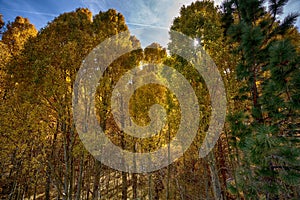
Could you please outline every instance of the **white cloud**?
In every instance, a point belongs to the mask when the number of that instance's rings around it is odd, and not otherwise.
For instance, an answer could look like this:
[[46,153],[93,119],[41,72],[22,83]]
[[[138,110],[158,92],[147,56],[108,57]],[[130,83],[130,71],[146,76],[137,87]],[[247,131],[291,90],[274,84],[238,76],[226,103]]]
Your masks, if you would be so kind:
[[[132,11],[128,16],[127,21],[146,25],[158,26],[157,28],[151,27],[139,27],[139,29],[135,29],[131,25],[131,32],[137,36],[141,41],[141,42],[144,47],[154,42],[158,42],[165,47],[167,46],[169,36],[168,35],[168,30],[171,25],[173,20],[178,14],[182,5],[185,4],[191,4],[192,0],[179,1],[161,0],[153,0],[147,1],[133,0],[135,7],[135,9],[128,9]],[[135,6],[138,5],[138,7]]]
[[85,5],[92,10],[92,12],[96,14],[100,10],[106,10],[110,8],[114,8],[120,12],[125,16],[126,21],[130,28],[130,30],[142,43],[144,47],[153,42],[159,42],[163,45],[166,46],[168,38],[168,30],[174,18],[178,15],[181,8],[183,4],[187,5],[194,1],[192,0],[181,0],[177,1],[169,0],[127,0],[126,3],[118,0],[104,0],[100,1],[92,0],[85,1]]
[[[85,0],[73,2],[74,1],[65,1],[63,2],[46,0],[44,3],[34,3],[31,1],[25,2],[21,0],[14,1],[3,1],[2,6],[3,11],[6,11],[4,17],[6,19],[13,20],[14,16],[21,15],[27,17],[39,28],[45,26],[48,21],[52,20],[57,13],[68,12],[74,10],[78,7],[88,7],[95,15],[100,11],[105,11],[112,7],[122,13],[125,17],[126,21],[130,28],[131,32],[139,38],[144,46],[155,41],[159,41],[162,45],[166,46],[168,38],[168,30],[172,23],[175,17],[179,16],[180,8],[184,5],[190,5],[194,0],[128,0],[124,1],[120,0]],[[300,10],[300,0],[290,0],[284,11],[286,13],[294,12]],[[220,5],[223,0],[215,0],[215,4]],[[297,27],[300,28],[300,19],[298,19]]]
[[[127,6],[129,6],[128,10],[130,11],[127,16],[125,16],[128,22],[132,22],[145,25],[158,26],[157,28],[149,27],[151,28],[139,27],[139,29],[135,29],[131,25],[131,32],[137,36],[141,41],[144,47],[154,42],[159,42],[162,46],[166,47],[169,40],[168,30],[172,24],[175,17],[179,16],[180,8],[184,5],[189,5],[195,1],[191,0],[181,0],[177,1],[169,0],[131,0]],[[220,4],[221,0],[217,0],[216,3]]]

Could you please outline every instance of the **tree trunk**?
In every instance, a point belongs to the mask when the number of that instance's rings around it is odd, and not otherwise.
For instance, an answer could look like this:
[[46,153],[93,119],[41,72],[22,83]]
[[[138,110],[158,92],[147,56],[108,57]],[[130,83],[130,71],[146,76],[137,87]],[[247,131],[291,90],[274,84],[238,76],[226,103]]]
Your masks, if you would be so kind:
[[[137,183],[138,185],[137,179],[137,175],[138,174],[134,173],[132,175],[132,182],[133,186],[132,184],[133,194],[133,199],[136,199],[137,197]],[[134,154],[134,161],[133,159],[134,166],[134,170],[136,170],[136,158]],[[137,146],[136,140],[134,144],[133,152],[136,153],[136,144]]]
[[[50,200],[50,187],[51,179],[50,175],[51,171],[49,168],[49,166],[47,166],[46,175],[47,176],[46,179],[45,195],[45,200]],[[36,191],[34,194],[34,200],[35,198]]]
[[100,176],[101,174],[101,163],[97,160],[95,160],[95,176],[93,190],[93,194],[92,199],[94,200],[98,200],[99,196],[98,197],[99,191]]
[[[169,200],[170,198],[170,174],[171,170],[170,166],[171,168],[170,164],[169,164],[167,168],[167,186],[166,195],[166,199]],[[170,124],[168,124],[168,163],[170,163],[170,145],[171,140],[170,131]]]
[[81,194],[82,181],[83,177],[82,178],[83,174],[83,165],[84,157],[84,153],[82,152],[80,163],[79,171],[79,175],[77,183],[77,187],[76,200],[80,200]]
[[122,172],[122,200],[127,200],[127,173],[126,172]]
[[152,200],[152,186],[151,188],[152,180],[152,174],[150,173],[148,173],[148,196],[149,200]]
[[[127,200],[127,188],[128,190],[127,181],[127,174],[126,172],[122,172],[122,200]],[[126,134],[122,131],[121,132],[121,145],[122,149],[125,149],[125,145],[126,146],[124,134]],[[121,110],[121,115],[123,115],[124,111],[124,105],[122,96],[121,95],[120,102],[121,108],[120,112]],[[125,127],[124,116],[121,116],[121,130],[123,130]],[[123,160],[123,164],[126,165],[126,160]],[[124,167],[126,167],[125,165]]]
[[216,166],[215,158],[212,151],[211,153],[210,151],[209,156],[208,166],[209,165],[211,179],[213,192],[214,198],[216,200],[220,200],[222,199],[221,188],[219,180],[218,173]]

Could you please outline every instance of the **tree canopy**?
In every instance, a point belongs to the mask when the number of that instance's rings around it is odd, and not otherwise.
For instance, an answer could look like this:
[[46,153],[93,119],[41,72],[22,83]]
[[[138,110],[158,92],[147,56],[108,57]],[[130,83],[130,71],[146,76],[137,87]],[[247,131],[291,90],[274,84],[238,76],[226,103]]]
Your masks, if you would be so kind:
[[[215,6],[213,1],[205,0],[195,2],[181,8],[179,16],[174,19],[170,31],[177,31],[193,39],[193,50],[202,49],[211,57],[218,69],[225,86],[227,105],[227,117],[219,139],[211,152],[204,158],[199,158],[199,150],[207,133],[213,112],[211,95],[203,74],[199,74],[191,62],[180,56],[169,52],[170,49],[179,49],[177,38],[170,36],[171,41],[165,49],[158,43],[153,43],[143,49],[138,38],[131,34],[123,15],[115,10],[111,9],[94,14],[86,8],[79,8],[73,11],[59,15],[39,31],[29,20],[18,15],[13,22],[4,23],[1,13],[0,16],[0,129],[0,199],[62,199],[66,200],[77,199],[263,199],[272,200],[300,198],[300,144],[299,139],[300,113],[300,32],[294,24],[299,14],[291,13],[282,19],[283,9],[289,0],[269,0],[267,8],[262,0],[225,0],[221,6]],[[99,48],[99,44],[120,33],[126,33],[124,38],[117,38],[114,42],[123,47],[136,50],[128,52],[113,60],[103,72],[102,78],[91,84],[97,85],[94,98],[91,98],[89,87],[82,86],[78,89],[83,91],[82,103],[83,121],[92,113],[96,113],[97,121],[107,137],[115,145],[122,149],[136,154],[153,152],[165,146],[168,150],[164,158],[171,160],[170,147],[182,152],[185,141],[175,141],[172,147],[169,143],[175,140],[183,115],[179,97],[169,88],[162,84],[147,84],[135,90],[128,102],[119,97],[120,111],[113,113],[112,103],[113,91],[118,89],[119,81],[131,71],[143,77],[152,76],[156,68],[155,78],[162,83],[178,78],[176,72],[165,76],[165,65],[176,71],[184,77],[195,93],[199,109],[198,116],[188,116],[192,119],[200,118],[195,139],[182,156],[166,167],[149,173],[130,173],[113,169],[102,163],[87,150],[77,130],[88,130],[88,124],[75,124],[74,106],[78,100],[73,95],[77,92],[76,77],[82,65],[92,65],[94,70],[106,64],[102,59],[104,55],[109,60],[118,50],[107,47],[103,55],[92,54],[93,50]],[[166,112],[166,122],[158,133],[146,138],[134,137],[123,130],[125,124],[135,123],[139,126],[146,126],[161,117],[159,113],[152,110],[156,103],[160,105]],[[119,93],[131,91],[134,83],[145,81],[131,74],[131,78],[123,84]],[[131,160],[122,160],[123,165],[132,164],[134,168],[138,168],[136,157]],[[95,72],[85,71],[90,79],[81,81],[94,81]],[[125,102],[128,106],[130,119],[124,117]],[[98,141],[90,140],[91,145]],[[156,161],[162,158],[149,158]]]

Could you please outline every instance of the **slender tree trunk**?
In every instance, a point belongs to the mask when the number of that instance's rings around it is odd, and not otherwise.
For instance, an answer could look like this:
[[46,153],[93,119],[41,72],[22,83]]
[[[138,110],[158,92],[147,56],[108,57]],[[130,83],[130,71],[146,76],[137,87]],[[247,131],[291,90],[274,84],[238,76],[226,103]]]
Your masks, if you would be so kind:
[[59,130],[59,124],[57,121],[56,126],[56,128],[54,134],[53,140],[51,146],[51,153],[49,157],[48,164],[46,171],[46,177],[47,175],[46,179],[45,194],[45,198],[46,200],[50,200],[50,192],[51,176],[51,168],[49,164],[49,162],[51,162],[53,160],[55,148],[56,146],[57,137]]
[[[51,170],[50,171],[49,166],[47,166],[46,175],[47,176],[46,179],[45,195],[45,200],[50,200],[50,191],[51,177],[50,178]],[[35,197],[35,194],[34,195]]]
[[227,176],[226,178],[227,170],[227,169],[225,157],[225,153],[226,153],[224,149],[223,144],[225,144],[225,140],[220,138],[219,142],[217,143],[218,145],[218,157],[220,169],[221,175],[220,179],[222,180],[221,189],[221,193],[223,190],[223,196],[224,200],[228,199],[227,198],[226,190],[227,188],[226,184]]
[[155,191],[154,196],[155,194],[154,199],[156,200],[160,199],[159,196],[160,191],[164,190],[163,189],[163,185],[162,176],[161,178],[159,173],[154,173],[155,186],[154,191]]
[[17,188],[17,193],[16,200],[22,199],[20,197],[20,190],[21,190],[20,186],[21,188],[20,184]]
[[77,187],[76,200],[80,200],[81,195],[81,191],[83,176],[83,169],[84,153],[82,152],[80,163],[79,171],[79,175],[77,183]]
[[[75,126],[73,123],[70,128],[70,137],[69,154],[69,195],[69,199],[73,199],[73,193],[74,177],[74,173],[75,169],[74,166],[73,149],[74,144],[75,140],[75,136],[74,132]],[[71,123],[69,120],[69,124]]]
[[70,169],[70,176],[69,181],[70,179],[69,186],[69,199],[73,199],[73,193],[74,177],[74,166],[73,159],[71,156]]
[[211,153],[210,151],[209,155],[209,159],[208,163],[210,171],[211,180],[212,184],[212,186],[214,197],[215,200],[220,200],[222,199],[221,188],[218,176],[218,172],[216,166],[215,158],[212,151]]
[[[117,183],[114,185],[117,185],[116,189],[117,188],[116,194],[119,195],[120,191],[119,183],[120,179],[118,178],[116,179]],[[119,176],[118,175],[118,177],[119,177]]]
[[152,185],[151,187],[152,183],[152,174],[150,173],[148,173],[148,196],[149,200],[152,200],[152,195],[153,197],[152,192]]
[[[137,197],[137,183],[138,185],[137,180],[137,175],[136,173],[132,173],[132,182],[133,186],[132,184],[133,194],[133,199],[136,199]],[[133,162],[134,166],[134,170],[136,170],[136,158],[134,154],[134,158]],[[136,144],[137,144],[135,140],[134,145],[133,152],[136,153]]]
[[[169,200],[170,198],[170,175],[171,169],[170,167],[172,166],[168,165],[167,170],[167,186],[166,195],[166,199]],[[171,135],[170,130],[171,132],[170,128],[170,124],[168,124],[168,163],[170,163],[170,144],[171,138],[170,133]]]
[[180,199],[183,200],[184,200],[184,194],[181,187],[177,178],[175,178],[176,184],[180,195]]
[[98,197],[99,191],[100,176],[101,174],[101,163],[97,160],[95,160],[95,176],[93,190],[93,194],[92,199],[94,200],[98,200],[99,196]]
[[[91,183],[90,185],[91,180],[91,176],[90,172],[87,176],[87,180],[85,181],[86,183],[86,189],[85,187],[86,191],[86,200],[89,200],[90,191],[90,187]],[[88,171],[88,167],[92,167],[90,165],[86,167],[86,171]]]
[[67,134],[67,129],[65,121],[62,122],[62,126],[63,140],[64,158],[65,168],[64,183],[64,187],[63,200],[67,200],[69,199],[68,194],[69,196],[69,173],[70,169],[69,162],[69,143]]
[[126,172],[122,172],[122,200],[127,200],[127,173]]
[[[127,192],[128,188],[127,181],[127,174],[126,172],[122,172],[122,200],[127,200]],[[122,144],[123,150],[125,146],[124,143],[124,137],[122,137]],[[125,164],[125,161],[122,162]]]
[[34,193],[33,200],[36,200],[36,196],[37,188],[37,182],[35,182],[34,189]]
[[[12,186],[12,189],[9,195],[9,200],[12,200],[16,193],[17,185],[17,176],[15,176],[14,179]],[[18,174],[18,170],[16,170],[17,172]]]
[[[126,172],[122,172],[122,200],[127,200],[127,188],[128,190],[127,181],[127,174]],[[120,108],[121,116],[121,121],[120,119],[121,125],[121,129],[123,130],[125,127],[124,116],[122,116],[124,112],[124,105],[122,96],[121,96],[120,100],[121,110]],[[125,145],[126,146],[124,134],[126,134],[122,131],[121,132],[121,145],[122,149],[125,149]],[[123,160],[123,164],[126,165],[125,160]]]
[[228,149],[229,160],[229,164],[232,170],[233,177],[235,185],[237,196],[237,200],[240,200],[241,199],[238,185],[236,170],[238,168],[234,165],[233,160],[233,159],[230,155],[234,154],[237,159],[236,163],[237,162],[239,162],[238,154],[238,150],[236,146],[238,145],[234,144],[233,145],[233,149],[235,149],[235,153],[230,150],[231,149],[229,144],[228,133],[225,125],[224,132],[226,137],[226,141],[229,151]]

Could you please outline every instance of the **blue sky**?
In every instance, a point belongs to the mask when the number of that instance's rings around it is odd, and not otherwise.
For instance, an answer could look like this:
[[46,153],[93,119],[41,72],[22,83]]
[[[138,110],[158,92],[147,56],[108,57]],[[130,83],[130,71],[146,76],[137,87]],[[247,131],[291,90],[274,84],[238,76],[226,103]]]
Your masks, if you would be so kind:
[[[144,46],[153,41],[157,41],[164,45],[167,43],[168,37],[168,29],[174,18],[179,15],[180,7],[183,5],[188,5],[194,0],[112,0],[37,0],[0,0],[0,13],[2,13],[5,21],[13,21],[16,16],[21,16],[26,17],[39,29],[43,27],[61,13],[73,11],[79,7],[87,7],[95,14],[101,11],[105,11],[113,7],[124,15],[131,32],[139,38]],[[292,12],[296,12],[300,10],[300,0],[290,0],[284,11],[285,13]],[[298,19],[297,23],[298,29],[300,26],[300,19]],[[221,0],[215,0],[216,4],[220,4]]]

